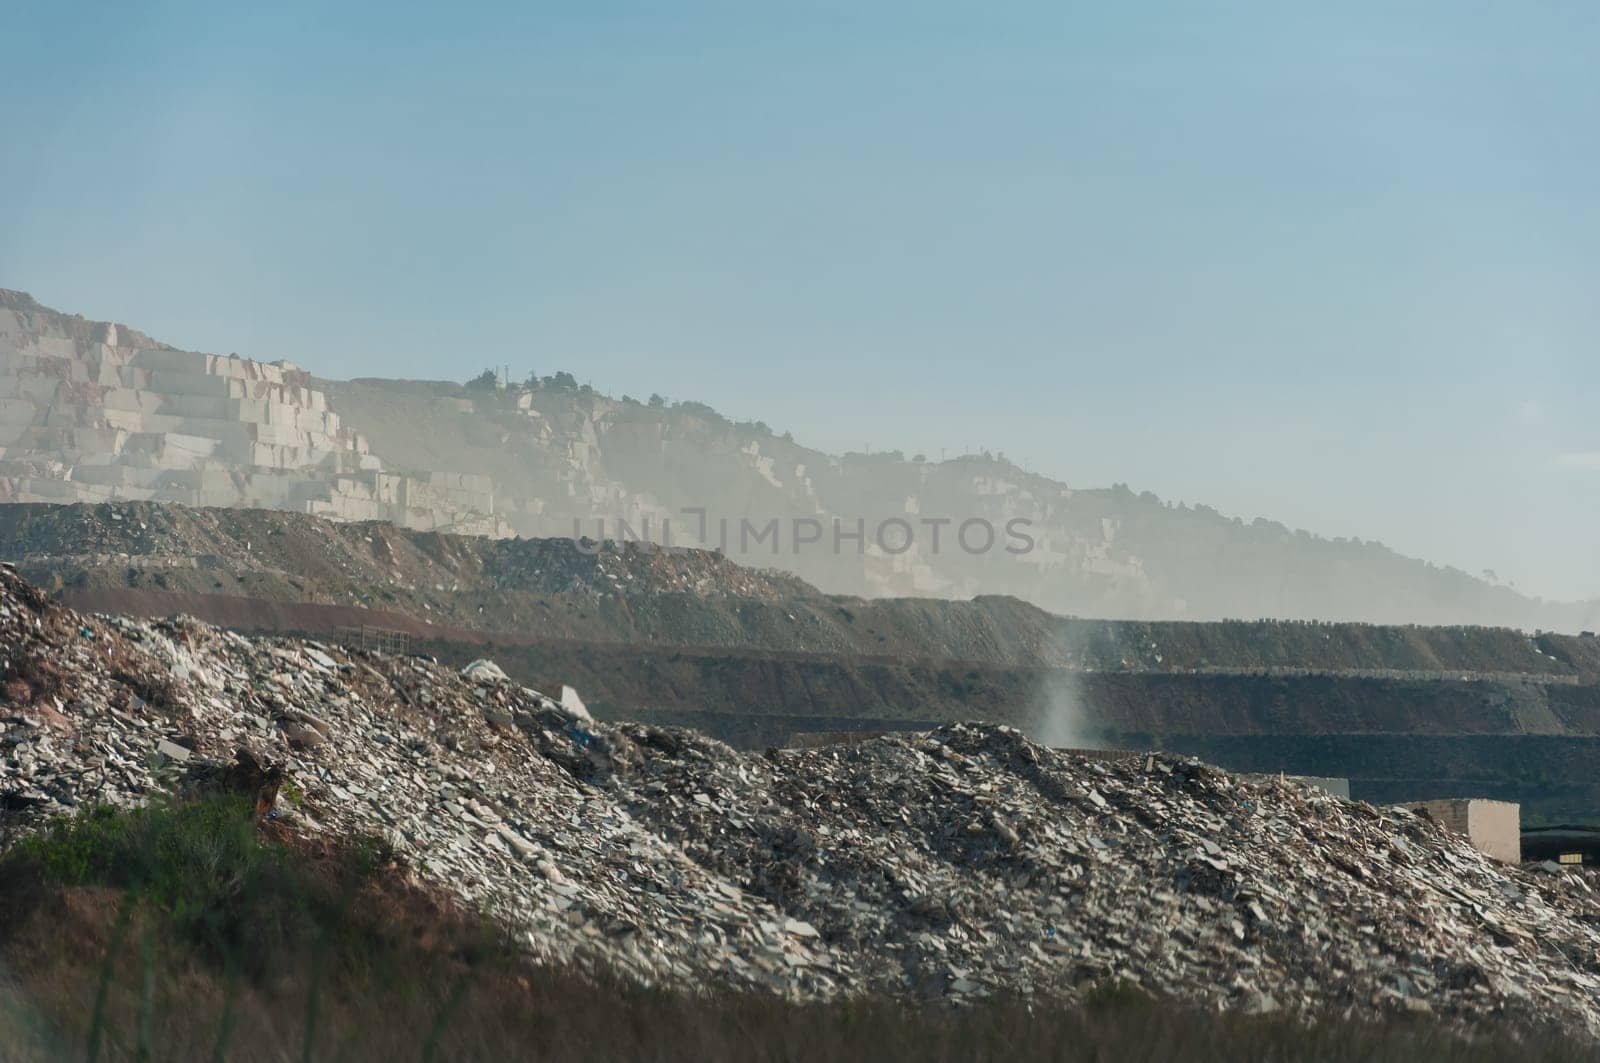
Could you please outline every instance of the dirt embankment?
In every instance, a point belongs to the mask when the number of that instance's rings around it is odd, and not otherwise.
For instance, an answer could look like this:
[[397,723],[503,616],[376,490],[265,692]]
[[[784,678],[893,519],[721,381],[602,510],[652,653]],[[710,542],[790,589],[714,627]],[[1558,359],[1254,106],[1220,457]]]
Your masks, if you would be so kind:
[[[65,588],[56,595],[66,605],[81,612],[150,617],[190,615],[216,625],[242,631],[277,632],[297,631],[312,635],[331,636],[340,628],[365,625],[422,636],[444,630],[397,612],[356,606],[305,602],[289,602],[213,594],[103,588]],[[453,633],[464,638],[473,633],[462,630]]]
[[1091,727],[1159,734],[1178,730],[1220,734],[1301,733],[1600,733],[1600,691],[1570,675],[1544,677],[1499,673],[1486,678],[1279,671],[1266,668],[1239,672],[1178,674],[1155,671],[1095,671],[936,656],[910,657],[892,654],[824,654],[746,647],[620,644],[431,624],[396,612],[326,604],[273,602],[214,595],[103,589],[66,589],[59,596],[82,611],[151,616],[185,613],[231,629],[333,636],[341,629],[363,625],[408,633],[414,648],[448,659],[491,653],[513,670],[531,678],[558,675],[583,683],[597,705],[610,710],[669,709],[727,713],[950,719],[975,713],[1021,725],[1075,697],[1086,702]]
[[256,605],[202,602],[205,595],[261,602],[262,626],[319,630],[317,625],[356,622],[356,614],[288,606],[318,606],[374,610],[379,626],[420,631],[398,617],[457,632],[523,633],[543,639],[985,661],[1001,664],[1099,670],[1186,673],[1267,669],[1330,672],[1512,674],[1600,678],[1600,640],[1524,634],[1507,628],[1390,626],[1279,621],[1199,623],[1098,620],[1055,616],[1014,598],[990,596],[963,601],[907,598],[867,600],[823,595],[793,577],[741,567],[706,552],[670,553],[611,545],[594,553],[567,540],[495,540],[409,531],[382,524],[338,524],[305,515],[263,511],[189,509],[132,503],[91,506],[10,505],[0,508],[0,556],[17,561],[26,576],[89,607],[150,611],[138,602],[182,602],[181,609],[229,624]]

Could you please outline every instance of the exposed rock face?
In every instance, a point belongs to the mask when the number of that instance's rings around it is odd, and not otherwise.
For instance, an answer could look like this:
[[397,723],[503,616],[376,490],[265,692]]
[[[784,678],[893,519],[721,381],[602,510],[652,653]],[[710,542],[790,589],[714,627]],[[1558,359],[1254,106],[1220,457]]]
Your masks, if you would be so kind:
[[536,957],[609,965],[644,980],[693,985],[715,980],[813,998],[870,990],[929,997],[1067,992],[1112,979],[1225,1007],[1378,1009],[1550,1021],[1600,1035],[1600,902],[1586,874],[1554,875],[1500,866],[1457,836],[1404,811],[1348,802],[1289,781],[1237,777],[1183,758],[1147,754],[1107,763],[1048,751],[1006,727],[960,724],[833,749],[742,754],[690,731],[581,721],[544,695],[497,678],[466,676],[424,660],[341,650],[293,640],[252,640],[187,620],[150,623],[78,616],[0,569],[0,827],[22,829],[91,801],[140,802],[172,775],[235,772],[233,787],[269,799],[276,767],[285,772],[276,810],[310,832],[379,834],[416,874],[507,922]]
[[481,477],[442,473],[422,479],[387,474],[360,434],[344,424],[305,372],[286,362],[271,363],[177,350],[120,325],[68,317],[38,305],[25,294],[0,290],[0,501],[53,501],[156,500],[194,505],[261,506],[349,519],[379,519],[421,529],[446,528],[489,535],[505,530],[493,517],[492,486]]

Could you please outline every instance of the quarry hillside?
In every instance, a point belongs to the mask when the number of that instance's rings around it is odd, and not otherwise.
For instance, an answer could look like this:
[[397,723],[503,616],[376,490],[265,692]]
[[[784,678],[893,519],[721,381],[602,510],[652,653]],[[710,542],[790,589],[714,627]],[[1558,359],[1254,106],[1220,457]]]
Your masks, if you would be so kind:
[[462,671],[426,660],[293,639],[252,639],[191,620],[148,621],[78,615],[8,570],[0,569],[0,825],[13,840],[89,805],[132,806],[159,793],[237,793],[305,839],[375,837],[416,882],[493,918],[530,958],[659,986],[723,986],[821,1001],[869,991],[913,1000],[968,1001],[996,994],[1072,998],[1106,985],[1133,986],[1166,998],[1250,1012],[1427,1015],[1450,1022],[1552,1025],[1590,1038],[1600,1031],[1600,897],[1586,872],[1553,874],[1497,864],[1462,839],[1407,811],[1348,801],[1281,777],[1235,775],[1168,753],[1093,760],[1048,749],[1001,725],[962,723],[835,748],[741,753],[691,730],[598,721],[481,663]]
[[758,422],[732,422],[699,402],[618,399],[596,393],[563,371],[511,385],[379,380],[327,381],[292,363],[180,351],[126,327],[51,311],[20,291],[0,292],[0,500],[50,502],[136,500],[281,509],[347,520],[382,520],[418,530],[524,537],[662,538],[668,525],[675,544],[713,546],[754,567],[780,567],[831,593],[965,599],[984,594],[1012,595],[1057,614],[1145,619],[1282,618],[1440,624],[1486,624],[1573,632],[1595,626],[1593,605],[1540,602],[1467,574],[1402,557],[1376,543],[1324,539],[1265,520],[1243,521],[1202,506],[1175,506],[1125,488],[1076,490],[987,454],[935,461],[895,453],[830,455],[810,449]]

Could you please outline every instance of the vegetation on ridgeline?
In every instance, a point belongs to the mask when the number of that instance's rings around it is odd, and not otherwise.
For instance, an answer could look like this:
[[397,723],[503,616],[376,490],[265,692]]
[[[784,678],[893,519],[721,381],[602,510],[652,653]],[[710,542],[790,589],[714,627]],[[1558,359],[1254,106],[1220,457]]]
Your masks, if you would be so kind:
[[98,1059],[334,1059],[971,1060],[1393,1060],[1600,1060],[1597,1046],[1556,1033],[1485,1029],[1465,1035],[1416,1019],[1216,1014],[1152,999],[1126,987],[1100,988],[1076,1003],[1005,999],[961,1007],[873,998],[821,1005],[708,987],[698,992],[649,989],[608,976],[526,965],[506,938],[442,897],[409,881],[378,843],[335,845],[298,836],[274,823],[256,825],[246,808],[229,798],[133,810],[94,809],[16,842],[0,861],[0,1053],[4,1060]]

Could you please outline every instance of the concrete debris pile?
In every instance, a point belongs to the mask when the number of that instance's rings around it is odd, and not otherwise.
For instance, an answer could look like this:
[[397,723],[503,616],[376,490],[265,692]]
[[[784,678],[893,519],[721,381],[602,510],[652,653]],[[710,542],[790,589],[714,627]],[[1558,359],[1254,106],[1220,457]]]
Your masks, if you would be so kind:
[[957,725],[845,747],[744,756],[690,731],[598,723],[478,661],[463,674],[425,659],[367,654],[289,640],[253,640],[184,619],[151,623],[81,616],[57,605],[8,570],[0,577],[0,824],[21,829],[94,801],[133,802],[200,772],[234,771],[307,831],[381,836],[415,873],[504,920],[539,958],[609,966],[650,981],[696,984],[715,979],[805,997],[873,989],[931,998],[1067,991],[1117,979],[1219,1005],[1256,1011],[1323,1006],[1551,1020],[1600,1035],[1600,900],[1585,877],[1505,869],[1420,817],[1347,802],[1279,778],[1248,779],[1159,754],[1104,762],[1054,753],[1001,726]]

